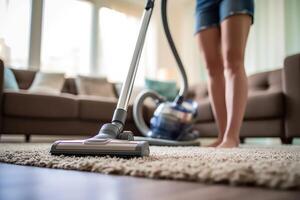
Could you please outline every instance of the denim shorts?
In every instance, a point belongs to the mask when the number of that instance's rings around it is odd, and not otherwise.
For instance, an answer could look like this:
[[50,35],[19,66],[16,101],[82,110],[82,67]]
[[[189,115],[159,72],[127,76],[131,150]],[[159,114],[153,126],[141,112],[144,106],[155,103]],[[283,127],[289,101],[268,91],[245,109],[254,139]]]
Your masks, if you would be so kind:
[[254,5],[254,0],[196,0],[196,6],[195,17],[196,21],[195,28],[195,33],[198,33],[200,31],[210,27],[217,26],[225,19],[230,16],[237,14],[249,14],[252,19],[252,23],[253,25]]

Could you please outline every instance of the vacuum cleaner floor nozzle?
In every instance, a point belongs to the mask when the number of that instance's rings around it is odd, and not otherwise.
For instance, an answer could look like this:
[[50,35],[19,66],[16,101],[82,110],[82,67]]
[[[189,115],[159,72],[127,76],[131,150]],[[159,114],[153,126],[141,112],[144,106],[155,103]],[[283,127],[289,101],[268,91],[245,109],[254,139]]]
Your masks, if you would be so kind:
[[130,157],[137,157],[148,156],[150,152],[148,142],[144,141],[130,141],[126,140],[108,139],[96,139],[92,138],[85,140],[70,140],[66,141],[62,140],[61,141],[57,141],[53,144],[51,148],[50,153],[54,155],[69,155],[84,156],[88,155],[95,156],[105,156]]

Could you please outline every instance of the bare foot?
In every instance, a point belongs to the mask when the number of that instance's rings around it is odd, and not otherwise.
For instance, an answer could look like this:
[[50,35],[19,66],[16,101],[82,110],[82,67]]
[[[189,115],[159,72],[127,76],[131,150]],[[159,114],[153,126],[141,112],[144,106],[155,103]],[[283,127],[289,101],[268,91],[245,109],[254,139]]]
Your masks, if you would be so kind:
[[240,140],[238,139],[232,139],[226,138],[228,139],[224,139],[217,147],[220,148],[231,148],[238,147],[240,143]]
[[222,139],[220,139],[218,138],[217,140],[210,144],[205,146],[206,147],[216,147],[222,143]]

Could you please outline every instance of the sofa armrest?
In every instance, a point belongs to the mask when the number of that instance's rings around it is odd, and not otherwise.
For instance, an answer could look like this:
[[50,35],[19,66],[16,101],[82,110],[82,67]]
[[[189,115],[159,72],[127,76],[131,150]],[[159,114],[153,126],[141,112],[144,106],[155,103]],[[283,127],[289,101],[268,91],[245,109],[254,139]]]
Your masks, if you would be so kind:
[[285,103],[286,107],[285,120],[285,134],[287,138],[299,137],[300,135],[300,125],[299,121],[300,117],[300,54],[296,54],[296,55],[289,56],[285,59],[284,63],[283,74],[283,91],[285,95]]
[[4,79],[4,63],[0,58],[0,135],[2,131],[2,127],[3,121],[2,123],[3,109],[3,95]]

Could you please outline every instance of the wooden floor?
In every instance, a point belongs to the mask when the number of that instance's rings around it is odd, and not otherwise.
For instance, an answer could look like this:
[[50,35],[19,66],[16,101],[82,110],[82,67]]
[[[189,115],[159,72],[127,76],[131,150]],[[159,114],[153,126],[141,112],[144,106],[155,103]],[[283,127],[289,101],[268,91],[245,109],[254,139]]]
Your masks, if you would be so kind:
[[79,200],[85,199],[88,200],[97,199],[106,200],[140,200],[151,199],[160,200],[202,199],[206,200],[219,199],[227,199],[233,200],[237,199],[250,200],[272,200],[277,199],[279,200],[300,199],[300,191],[280,191],[249,187],[237,187],[222,185],[209,185],[197,183],[147,179],[122,176],[105,175],[94,173],[32,167],[6,164],[0,162],[0,200],[20,199],[29,200],[58,200],[62,199]]

